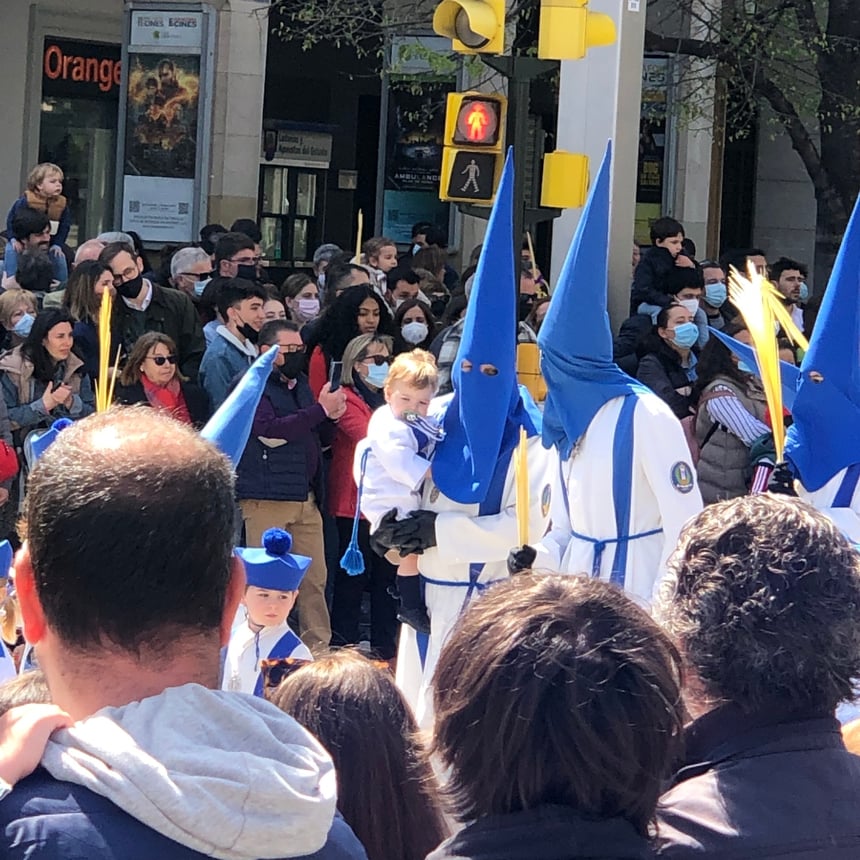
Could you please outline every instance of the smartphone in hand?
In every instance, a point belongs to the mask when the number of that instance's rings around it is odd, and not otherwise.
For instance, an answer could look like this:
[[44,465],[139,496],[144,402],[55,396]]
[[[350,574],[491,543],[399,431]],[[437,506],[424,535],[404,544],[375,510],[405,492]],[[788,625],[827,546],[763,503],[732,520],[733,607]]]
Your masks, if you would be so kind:
[[330,365],[329,383],[331,393],[336,391],[341,387],[342,369],[343,366],[341,361],[332,361]]

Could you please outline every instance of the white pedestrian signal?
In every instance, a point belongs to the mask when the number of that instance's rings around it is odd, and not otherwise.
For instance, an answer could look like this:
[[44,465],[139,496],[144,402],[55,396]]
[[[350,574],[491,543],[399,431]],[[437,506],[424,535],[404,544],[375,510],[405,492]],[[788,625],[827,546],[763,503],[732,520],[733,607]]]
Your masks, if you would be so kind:
[[[447,187],[442,189],[448,199],[480,203],[491,202],[494,196],[497,178],[496,173],[500,163],[499,156],[494,153],[448,150],[443,155],[443,175],[448,177]],[[450,160],[450,166],[445,164],[446,160]]]

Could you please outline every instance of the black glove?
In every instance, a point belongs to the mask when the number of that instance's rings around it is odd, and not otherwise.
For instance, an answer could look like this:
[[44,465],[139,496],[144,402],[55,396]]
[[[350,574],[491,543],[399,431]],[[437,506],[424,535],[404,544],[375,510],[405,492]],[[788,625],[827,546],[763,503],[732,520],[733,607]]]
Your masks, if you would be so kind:
[[526,572],[530,571],[537,555],[537,551],[532,546],[524,545],[511,550],[507,558],[507,568],[510,575]]
[[406,519],[396,520],[397,511],[393,509],[384,515],[377,529],[371,537],[371,546],[376,553],[384,556],[389,549],[397,549],[402,557],[412,554],[421,554],[428,548],[436,546],[435,523],[437,513],[429,511],[413,511]]
[[794,478],[787,464],[784,462],[776,465],[769,481],[768,492],[793,496],[797,495],[794,486]]

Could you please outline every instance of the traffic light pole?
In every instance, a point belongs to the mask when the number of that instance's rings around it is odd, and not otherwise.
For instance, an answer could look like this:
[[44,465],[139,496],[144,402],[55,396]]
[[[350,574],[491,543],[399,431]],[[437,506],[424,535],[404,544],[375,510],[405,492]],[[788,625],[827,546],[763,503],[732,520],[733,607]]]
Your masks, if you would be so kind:
[[[543,207],[526,209],[526,171],[521,157],[526,147],[530,101],[530,84],[533,79],[557,70],[560,62],[553,60],[542,60],[531,57],[481,55],[481,61],[508,79],[508,113],[505,143],[514,147],[515,162],[514,181],[514,217],[513,234],[515,250],[519,250],[526,226],[558,217],[563,210]],[[490,208],[467,204],[459,204],[459,210],[464,214],[485,219],[489,217]]]

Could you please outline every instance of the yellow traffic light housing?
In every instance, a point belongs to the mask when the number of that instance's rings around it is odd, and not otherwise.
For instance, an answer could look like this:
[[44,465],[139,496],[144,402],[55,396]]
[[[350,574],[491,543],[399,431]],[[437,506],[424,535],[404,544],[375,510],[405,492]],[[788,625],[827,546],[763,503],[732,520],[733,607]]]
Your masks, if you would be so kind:
[[448,93],[439,197],[444,201],[473,203],[479,205],[492,205],[503,164],[503,150],[507,109],[507,99],[502,95],[477,92]]
[[452,39],[452,50],[460,53],[473,54],[479,53],[500,54],[504,52],[505,18],[505,0],[443,0],[435,9],[432,26],[436,34]]
[[617,37],[615,23],[609,15],[588,11],[588,0],[541,0],[538,47],[538,58],[543,59],[565,59],[572,60],[584,58],[589,48],[614,44]]
[[544,155],[541,194],[541,206],[553,208],[578,208],[584,206],[587,198],[589,182],[589,160],[587,155],[562,151],[555,151]]

